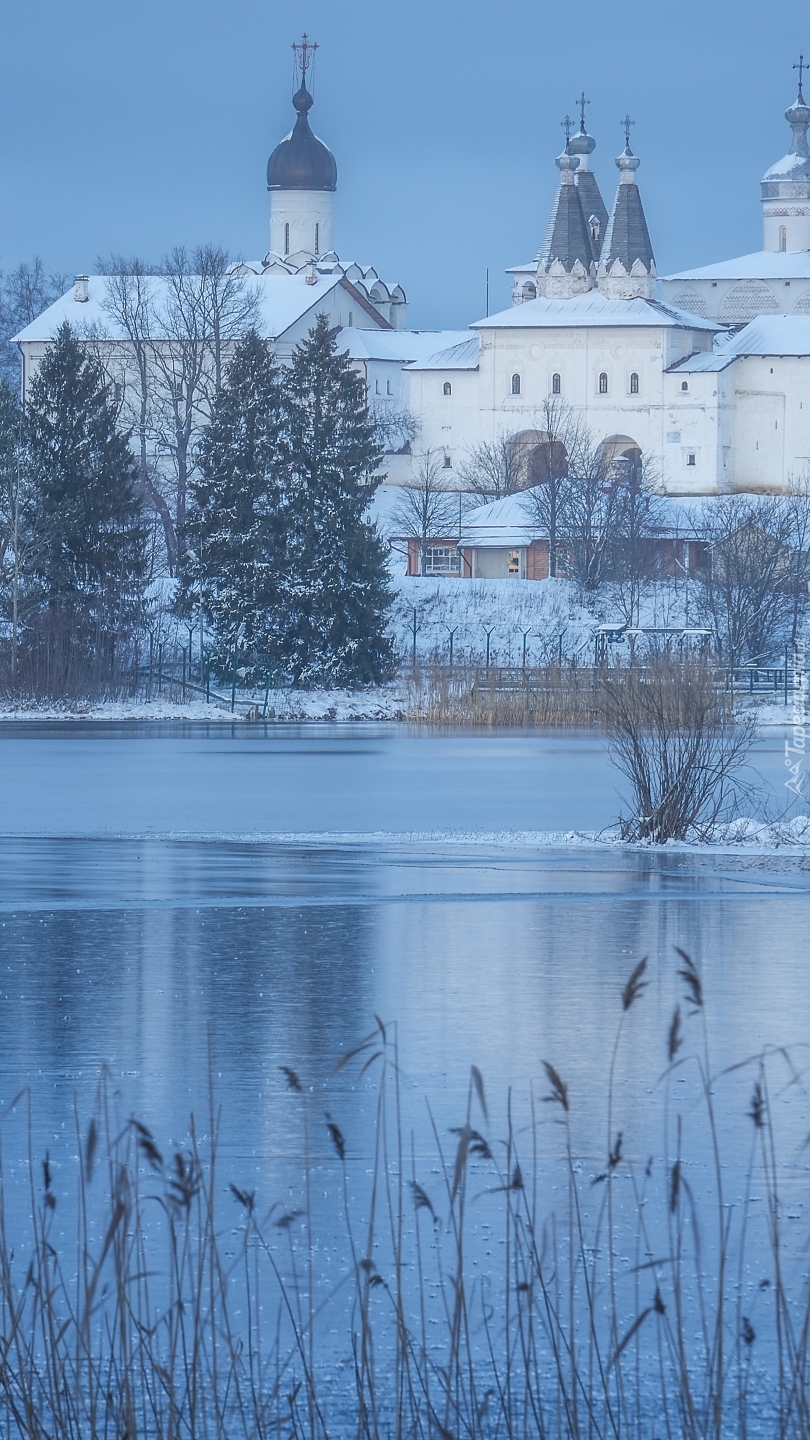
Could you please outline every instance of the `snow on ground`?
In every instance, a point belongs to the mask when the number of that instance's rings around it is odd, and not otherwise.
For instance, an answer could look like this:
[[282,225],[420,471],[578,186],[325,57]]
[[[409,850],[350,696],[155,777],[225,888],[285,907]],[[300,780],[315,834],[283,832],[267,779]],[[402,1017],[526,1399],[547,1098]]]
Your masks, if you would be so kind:
[[524,633],[526,637],[526,658],[528,665],[548,663],[562,655],[565,660],[580,653],[587,664],[597,621],[577,600],[574,586],[565,581],[484,580],[457,580],[438,577],[412,577],[395,580],[395,598],[389,626],[398,654],[409,660],[412,656],[414,616],[417,625],[416,648],[418,660],[446,660],[449,655],[450,631],[454,631],[454,660],[478,662],[486,657],[486,635],[490,632],[490,662],[507,665],[522,665]]
[[88,720],[114,722],[133,720],[164,721],[225,721],[242,720],[244,712],[244,706],[234,715],[218,703],[207,704],[199,699],[183,702],[160,698],[152,700],[127,700],[92,703],[88,702],[34,703],[27,707],[0,704],[0,721],[84,721]]

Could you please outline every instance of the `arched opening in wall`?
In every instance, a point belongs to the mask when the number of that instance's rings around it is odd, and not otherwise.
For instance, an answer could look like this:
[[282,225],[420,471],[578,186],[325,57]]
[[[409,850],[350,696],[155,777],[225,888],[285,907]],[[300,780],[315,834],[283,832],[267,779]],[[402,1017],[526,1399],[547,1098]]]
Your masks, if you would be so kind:
[[567,451],[563,441],[551,438],[547,432],[540,432],[537,443],[532,444],[528,452],[527,475],[529,487],[564,479],[568,474],[569,460]]
[[532,282],[525,282],[522,287],[521,293],[524,301],[535,300],[537,297],[536,285]]
[[589,228],[592,242],[598,243],[600,236],[600,222],[597,216],[592,214],[589,218]]
[[451,382],[447,381],[443,383],[443,395],[447,397],[452,395],[452,386]]
[[630,395],[639,395],[639,376],[637,372],[632,372],[630,376]]
[[511,378],[511,394],[518,397],[521,393],[521,377],[519,373],[514,373]]
[[779,248],[781,252],[786,252],[787,246],[787,235],[786,226],[780,226],[779,235]]
[[641,447],[632,437],[620,434],[608,437],[601,443],[600,450],[606,476],[611,483],[627,483],[640,474],[643,459]]
[[552,395],[561,395],[561,378],[560,374],[555,372],[552,377]]
[[599,375],[598,380],[598,393],[601,395],[608,395],[608,377],[607,372],[602,371]]

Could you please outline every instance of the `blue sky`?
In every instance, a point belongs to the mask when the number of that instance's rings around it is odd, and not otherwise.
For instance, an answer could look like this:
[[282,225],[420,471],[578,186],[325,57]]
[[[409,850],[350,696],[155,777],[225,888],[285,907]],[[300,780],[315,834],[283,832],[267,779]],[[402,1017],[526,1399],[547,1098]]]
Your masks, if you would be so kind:
[[265,166],[269,152],[291,125],[291,44],[305,27],[318,42],[313,127],[335,152],[338,164],[336,248],[405,285],[414,327],[461,326],[485,313],[485,269],[490,268],[491,310],[509,303],[504,267],[530,259],[543,231],[557,174],[553,159],[561,147],[560,120],[584,87],[590,99],[587,124],[598,141],[593,163],[608,205],[613,195],[624,112],[635,117],[632,144],[642,160],[639,178],[660,273],[760,248],[758,180],[790,142],[782,112],[796,94],[792,63],[810,47],[810,17],[797,0],[689,0],[662,5],[651,0],[577,0],[577,4],[412,0],[398,7],[380,0],[288,0],[284,5],[248,0],[104,0],[34,0],[4,10],[0,73],[0,266],[40,253],[50,267],[68,271],[92,269],[96,255],[114,250],[156,258],[174,243],[213,239],[248,257],[261,257],[268,247]]

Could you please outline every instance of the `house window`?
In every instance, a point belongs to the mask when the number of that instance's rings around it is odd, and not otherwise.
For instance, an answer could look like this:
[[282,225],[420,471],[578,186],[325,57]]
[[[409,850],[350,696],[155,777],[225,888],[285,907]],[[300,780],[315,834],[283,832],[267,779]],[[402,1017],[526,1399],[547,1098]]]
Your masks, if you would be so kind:
[[681,392],[688,392],[688,382],[684,380],[681,383]]
[[515,549],[508,552],[507,569],[508,576],[519,576],[520,570],[520,554],[519,550]]
[[457,546],[448,546],[430,545],[426,547],[424,569],[426,575],[433,574],[459,574],[461,557]]
[[392,383],[390,379],[386,383],[386,392],[389,397],[393,394]]
[[375,394],[378,395],[381,393],[380,388],[380,382],[378,378],[375,382]]
[[348,324],[349,328],[353,328],[353,312],[349,310],[348,319]]
[[695,452],[689,452],[687,455],[687,467],[696,467],[696,456]]
[[316,256],[319,254],[319,223],[316,222],[315,227],[315,233],[314,252]]
[[592,214],[589,219],[589,225],[591,238],[593,242],[598,242],[600,237],[600,223],[598,217]]
[[608,377],[606,372],[601,372],[599,375],[598,388],[599,394],[608,394]]
[[451,456],[449,452],[444,452],[443,469],[452,469],[452,463]]
[[786,250],[787,235],[785,226],[781,226],[779,231],[780,243],[779,247],[781,252],[785,252]]
[[554,373],[552,377],[552,394],[557,395],[561,394],[561,377],[559,373]]
[[452,387],[451,382],[447,381],[443,383],[443,396],[452,396]]
[[636,396],[639,392],[639,373],[633,372],[630,377],[630,393]]
[[518,397],[521,393],[521,379],[520,374],[516,373],[511,376],[511,394]]
[[289,254],[290,248],[290,224],[286,222],[284,230],[285,239],[284,240],[284,251],[285,255]]

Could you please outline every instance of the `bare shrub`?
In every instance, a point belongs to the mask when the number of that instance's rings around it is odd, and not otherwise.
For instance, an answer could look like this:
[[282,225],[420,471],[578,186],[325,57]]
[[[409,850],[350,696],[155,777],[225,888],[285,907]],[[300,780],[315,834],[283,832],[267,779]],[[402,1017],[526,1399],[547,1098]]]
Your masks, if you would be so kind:
[[611,738],[613,762],[632,784],[635,813],[621,822],[623,838],[661,843],[693,837],[707,839],[720,819],[730,817],[740,790],[740,773],[754,736],[755,720],[751,714],[734,717],[731,694],[718,685],[713,665],[705,658],[679,660],[667,655],[656,655],[642,668],[617,665],[600,673],[599,684],[604,701],[605,723]]

